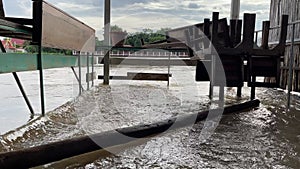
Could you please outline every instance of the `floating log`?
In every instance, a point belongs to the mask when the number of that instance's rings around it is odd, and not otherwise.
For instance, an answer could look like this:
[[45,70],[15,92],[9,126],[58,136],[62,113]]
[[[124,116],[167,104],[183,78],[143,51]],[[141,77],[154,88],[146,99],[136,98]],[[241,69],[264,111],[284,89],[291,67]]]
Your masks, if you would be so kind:
[[[113,131],[109,131],[97,134],[75,138],[30,148],[25,149],[18,151],[14,151],[0,154],[0,168],[6,169],[15,168],[21,169],[25,168],[29,168],[42,165],[87,153],[106,148],[119,145],[128,143],[132,141],[136,141],[137,139],[142,138],[154,136],[166,131],[172,126],[172,129],[185,127],[193,124],[190,122],[198,122],[206,119],[210,111],[203,111],[199,113],[177,117],[165,120],[155,123],[147,125],[140,125],[132,127],[118,129]],[[223,114],[226,114],[243,111],[254,108],[259,106],[260,102],[259,100],[253,100],[244,103],[230,106],[224,108]],[[119,137],[120,133],[124,135],[129,136],[128,139],[120,139]],[[215,109],[210,112],[214,112],[221,109]],[[95,142],[102,143],[101,147]]]

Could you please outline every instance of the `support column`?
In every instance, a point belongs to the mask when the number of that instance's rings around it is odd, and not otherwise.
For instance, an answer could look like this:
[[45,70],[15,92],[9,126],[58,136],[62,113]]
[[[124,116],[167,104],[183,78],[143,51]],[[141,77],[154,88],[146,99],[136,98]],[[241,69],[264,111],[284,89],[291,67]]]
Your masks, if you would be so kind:
[[239,19],[240,7],[240,0],[231,0],[231,14],[230,18],[233,20],[237,20]]
[[39,72],[40,84],[40,91],[41,107],[41,111],[43,116],[44,116],[46,112],[45,107],[45,99],[44,86],[43,67],[42,47],[42,18],[43,10],[42,12],[43,1],[41,0],[33,0],[33,23],[34,31],[33,36],[32,38],[34,43],[38,46],[37,63]]
[[81,62],[81,52],[78,52],[78,72],[79,76],[78,74],[79,78],[78,76],[79,82],[79,97],[81,95],[83,91],[82,88],[82,77]]
[[27,96],[27,94],[26,94],[21,82],[16,72],[13,72],[13,77],[14,75],[15,81],[16,81],[18,86],[25,101],[29,109],[32,116],[35,114],[32,106]]
[[87,69],[86,78],[87,86],[87,90],[91,89],[90,88],[90,87],[89,79],[90,81],[89,77],[90,73],[89,70],[89,65],[90,67],[89,62],[90,62],[89,58],[90,60],[89,56],[90,58],[89,53],[87,53]]
[[105,85],[109,85],[109,77],[110,69],[109,71],[110,65],[110,54],[109,50],[110,42],[110,28],[111,10],[111,0],[105,0],[105,2],[104,7],[105,5],[104,12],[104,44],[107,48],[104,58],[104,80],[103,84]]

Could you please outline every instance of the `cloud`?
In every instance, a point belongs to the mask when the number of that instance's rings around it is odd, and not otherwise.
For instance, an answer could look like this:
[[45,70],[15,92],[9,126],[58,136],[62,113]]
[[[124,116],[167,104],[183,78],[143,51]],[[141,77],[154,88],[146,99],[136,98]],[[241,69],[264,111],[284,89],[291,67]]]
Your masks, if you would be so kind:
[[200,7],[198,4],[194,3],[189,3],[188,8],[196,9]]
[[[169,27],[174,28],[186,25],[187,24],[202,23],[204,18],[211,18],[212,12],[220,12],[220,17],[230,17],[230,0],[112,0],[111,3],[112,19],[113,23],[121,26],[128,31],[137,31],[143,28],[159,29],[162,27]],[[97,36],[102,36],[104,8],[104,0],[47,0],[47,2],[51,3],[94,28],[97,32]],[[241,0],[241,13],[247,12],[252,13],[257,13],[257,21],[260,25],[261,20],[267,20],[269,16],[269,11],[270,1],[252,0]],[[6,14],[10,16],[27,17],[31,17],[31,6],[32,0],[4,0]]]

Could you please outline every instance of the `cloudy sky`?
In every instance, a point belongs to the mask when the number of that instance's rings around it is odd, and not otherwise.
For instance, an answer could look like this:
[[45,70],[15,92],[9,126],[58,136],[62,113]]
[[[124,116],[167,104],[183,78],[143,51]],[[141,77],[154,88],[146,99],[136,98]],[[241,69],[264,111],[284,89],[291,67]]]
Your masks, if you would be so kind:
[[[231,0],[112,0],[112,24],[116,24],[127,30],[129,32],[136,32],[146,28],[157,29],[169,27],[174,28],[196,23],[202,22],[204,18],[210,18],[213,11],[220,12],[220,17],[230,17],[230,6]],[[56,6],[94,28],[97,32],[97,36],[102,40],[103,24],[103,16],[104,10],[103,8],[104,0],[48,0],[46,1]],[[259,30],[262,20],[268,20],[269,16],[269,12],[270,0],[241,0],[241,13],[257,13],[257,28]],[[32,0],[3,0],[6,16],[23,17],[31,18],[32,12]]]

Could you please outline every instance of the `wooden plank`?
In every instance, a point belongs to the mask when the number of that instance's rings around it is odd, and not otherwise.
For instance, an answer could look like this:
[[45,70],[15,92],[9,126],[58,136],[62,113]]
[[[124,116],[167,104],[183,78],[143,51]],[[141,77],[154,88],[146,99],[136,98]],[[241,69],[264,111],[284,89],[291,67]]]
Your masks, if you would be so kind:
[[42,46],[47,47],[74,50],[86,52],[95,52],[95,30],[78,20],[59,9],[48,3],[43,0],[42,9],[43,7],[42,22]]
[[128,72],[127,75],[129,79],[136,80],[158,81],[167,81],[170,79],[168,78],[172,76],[172,75],[165,73],[140,73],[132,72]]
[[[109,79],[112,80],[131,80],[127,77],[129,76],[109,76]],[[101,80],[105,78],[104,77],[103,75],[99,75],[98,78],[99,79]]]
[[[3,73],[17,72],[26,71],[38,70],[37,61],[37,55],[35,54],[27,54],[7,53],[5,53],[0,54],[0,74]],[[43,54],[43,66],[45,69],[56,68],[66,67],[77,66],[77,57],[72,56],[58,55]]]
[[19,24],[24,25],[33,25],[33,19],[23,18],[19,18],[9,17],[5,17],[5,20]]
[[[218,109],[214,109],[188,115],[181,116],[168,119],[151,124],[134,126],[132,127],[123,128],[96,134],[92,135],[79,137],[61,141],[39,146],[16,151],[8,152],[0,154],[0,168],[29,168],[50,163],[75,156],[114,146],[125,144],[142,138],[153,137],[161,133],[181,128],[192,125],[197,122],[204,120],[207,118],[210,112],[222,111],[224,115],[225,114],[229,114],[241,112],[257,107],[261,104],[259,100],[254,100],[243,103],[229,106],[224,108],[224,110]],[[131,138],[125,139],[119,139],[120,133]],[[97,145],[95,141],[102,143],[102,145]]]

